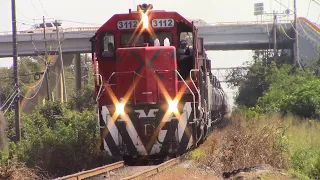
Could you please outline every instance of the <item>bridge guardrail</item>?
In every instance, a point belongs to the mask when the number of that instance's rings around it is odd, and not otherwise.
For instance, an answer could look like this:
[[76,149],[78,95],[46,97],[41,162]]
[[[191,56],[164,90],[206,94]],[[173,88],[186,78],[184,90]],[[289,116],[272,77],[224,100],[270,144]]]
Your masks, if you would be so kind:
[[[273,23],[273,21],[269,20],[271,21],[247,21],[231,22],[223,22],[210,23],[208,24],[220,25],[218,26],[231,25],[252,25],[267,24]],[[279,20],[276,22],[281,23],[289,23],[294,20]]]
[[297,20],[301,20],[305,22],[307,25],[311,26],[312,29],[320,34],[320,27],[316,25],[310,21],[306,18],[302,17],[298,17]]
[[[207,23],[209,25],[228,26],[226,25],[250,25],[269,24],[274,22],[271,20],[269,21],[247,21],[229,22],[214,22],[210,23],[204,22]],[[66,28],[62,28],[61,32],[65,32],[84,31],[94,31],[98,29],[100,27],[70,27]],[[297,20],[301,20],[305,22],[311,26],[314,30],[320,33],[320,29],[318,26],[311,22],[307,19],[303,17],[298,17]],[[278,20],[278,23],[292,23],[293,20]],[[12,31],[3,31],[5,32],[0,32],[0,35],[11,35],[12,33]],[[33,34],[31,33],[26,33],[30,30],[23,30],[21,31],[17,31],[18,34]],[[38,33],[43,32],[42,28],[41,30],[31,30],[34,32]]]
[[[59,31],[63,32],[67,32],[82,31],[94,31],[98,30],[99,27],[70,27],[68,28],[63,28]],[[17,31],[17,34],[30,34],[43,33],[43,29],[36,29],[34,30],[27,30]],[[12,35],[12,31],[3,31],[5,32],[0,32],[0,35]],[[34,33],[29,33],[27,32],[31,31]],[[50,32],[52,31],[51,29]],[[54,33],[56,33],[55,31]]]

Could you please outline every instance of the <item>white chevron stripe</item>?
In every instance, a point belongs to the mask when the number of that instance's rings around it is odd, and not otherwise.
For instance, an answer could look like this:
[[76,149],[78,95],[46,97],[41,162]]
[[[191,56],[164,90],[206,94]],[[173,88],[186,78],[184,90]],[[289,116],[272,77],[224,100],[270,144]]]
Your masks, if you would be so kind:
[[181,140],[187,125],[189,117],[190,117],[192,111],[191,102],[186,102],[183,109],[183,113],[181,114],[181,118],[183,118],[179,121],[178,126],[179,143]]
[[139,113],[139,118],[150,117],[155,117],[155,112],[159,111],[159,109],[150,109],[148,113],[148,115],[146,115],[144,110],[133,110],[138,113]]
[[140,155],[147,155],[147,152],[137,132],[129,116],[128,115],[124,115],[122,116],[121,114],[121,119],[125,120],[126,122],[126,128],[129,135],[132,141]]
[[113,139],[117,146],[118,144],[119,146],[119,138],[118,138],[120,135],[116,126],[115,125],[114,120],[113,120],[107,107],[106,106],[102,106],[102,109],[101,114],[104,121],[105,122],[110,134],[111,134],[111,135]]
[[[160,152],[162,147],[162,144],[159,143],[158,140],[161,142],[163,142],[167,133],[167,130],[160,130],[157,138],[159,139],[157,140],[156,140],[150,152],[150,154],[156,154]],[[174,115],[169,115],[167,119],[163,119],[164,122],[170,122],[173,116]]]

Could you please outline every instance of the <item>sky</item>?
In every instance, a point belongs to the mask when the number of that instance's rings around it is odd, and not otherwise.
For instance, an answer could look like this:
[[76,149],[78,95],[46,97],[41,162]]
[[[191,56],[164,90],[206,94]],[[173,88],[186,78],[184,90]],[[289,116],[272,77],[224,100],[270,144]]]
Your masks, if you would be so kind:
[[[17,26],[18,30],[24,30],[29,28],[33,24],[42,21],[42,15],[47,19],[51,18],[62,20],[62,26],[69,27],[100,26],[110,18],[113,14],[120,13],[127,13],[129,8],[135,10],[137,4],[146,3],[153,4],[154,9],[162,9],[168,11],[175,11],[188,18],[197,19],[201,19],[209,23],[224,22],[257,21],[257,17],[254,14],[254,3],[263,2],[265,11],[270,14],[275,10],[281,12],[288,8],[293,10],[293,0],[198,0],[194,1],[188,0],[122,0],[115,1],[107,0],[92,0],[88,1],[70,0],[16,0],[16,6]],[[211,51],[207,53],[212,60],[212,67],[229,67],[240,66],[244,62],[251,59],[252,55],[252,51]],[[298,17],[305,17],[311,21],[320,24],[320,0],[315,0],[318,4],[312,0],[297,0],[297,13]],[[11,0],[0,0],[0,32],[7,31],[11,31]],[[12,65],[12,58],[0,58],[0,67],[7,67]],[[261,20],[271,20],[272,16],[264,15]],[[231,97],[234,90],[227,89]],[[287,19],[287,17],[283,17],[279,19]],[[224,83],[222,87],[227,87]]]

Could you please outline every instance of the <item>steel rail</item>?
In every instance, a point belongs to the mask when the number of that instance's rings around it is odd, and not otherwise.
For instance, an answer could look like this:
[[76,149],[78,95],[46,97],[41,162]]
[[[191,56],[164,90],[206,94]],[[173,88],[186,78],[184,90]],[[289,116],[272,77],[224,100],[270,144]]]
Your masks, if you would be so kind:
[[122,179],[122,180],[126,180],[139,179],[149,177],[158,173],[180,162],[180,158],[178,157],[165,162],[155,167],[139,172],[133,175]]
[[115,163],[107,165],[93,169],[85,171],[84,171],[70,175],[62,177],[55,179],[56,180],[78,180],[83,179],[94,176],[110,171],[124,166],[124,161],[120,161]]

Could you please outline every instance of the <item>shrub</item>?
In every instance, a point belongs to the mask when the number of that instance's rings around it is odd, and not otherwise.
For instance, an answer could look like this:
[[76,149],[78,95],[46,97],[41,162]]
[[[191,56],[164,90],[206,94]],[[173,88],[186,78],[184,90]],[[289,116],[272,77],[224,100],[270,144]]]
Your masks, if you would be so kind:
[[72,95],[68,104],[69,108],[75,110],[84,111],[85,109],[92,110],[96,107],[95,105],[95,101],[94,97],[95,95],[93,91],[93,87],[89,85],[87,86],[86,86],[75,94],[76,95]]
[[[39,167],[49,173],[49,175],[53,177],[71,174],[85,169],[89,169],[116,161],[99,150],[100,137],[99,132],[99,128],[96,113],[97,112],[85,110],[82,112],[71,111],[65,108],[63,104],[48,102],[45,106],[31,114],[24,114],[21,119],[22,125],[22,141],[18,144],[10,143],[10,157],[12,158],[16,157],[20,162],[25,162],[28,167]],[[9,121],[10,127],[13,128],[13,117]],[[10,130],[10,136],[14,137],[14,131]]]

